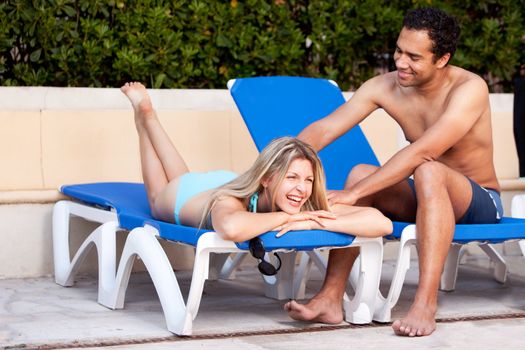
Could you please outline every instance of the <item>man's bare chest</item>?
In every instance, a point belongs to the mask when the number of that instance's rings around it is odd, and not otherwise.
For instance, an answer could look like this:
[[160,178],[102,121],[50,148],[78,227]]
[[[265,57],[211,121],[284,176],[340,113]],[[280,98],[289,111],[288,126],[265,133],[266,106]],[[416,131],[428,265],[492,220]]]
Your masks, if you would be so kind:
[[410,106],[399,106],[392,108],[385,108],[385,110],[399,125],[403,131],[408,141],[413,142],[417,140],[430,128],[436,123],[438,122],[443,113],[442,109],[437,109],[416,107],[410,108]]

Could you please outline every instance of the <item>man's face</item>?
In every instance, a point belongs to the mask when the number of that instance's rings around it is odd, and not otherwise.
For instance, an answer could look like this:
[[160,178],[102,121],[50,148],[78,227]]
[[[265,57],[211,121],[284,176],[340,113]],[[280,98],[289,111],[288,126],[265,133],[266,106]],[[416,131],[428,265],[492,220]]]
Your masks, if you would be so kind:
[[397,78],[400,85],[405,87],[412,86],[419,86],[431,80],[436,70],[441,67],[441,60],[434,61],[434,55],[431,51],[432,47],[432,42],[426,30],[414,30],[403,28],[400,33],[397,42],[396,50],[394,54],[394,59],[397,70]]

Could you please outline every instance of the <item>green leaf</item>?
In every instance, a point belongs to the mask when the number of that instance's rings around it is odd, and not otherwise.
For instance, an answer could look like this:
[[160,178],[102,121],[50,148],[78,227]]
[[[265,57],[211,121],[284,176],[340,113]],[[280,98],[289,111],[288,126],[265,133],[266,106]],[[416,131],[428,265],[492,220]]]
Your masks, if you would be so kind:
[[36,50],[30,54],[30,60],[31,62],[35,62],[39,60],[41,55],[42,50],[40,49],[38,49]]
[[159,73],[155,78],[155,80],[152,80],[151,84],[152,88],[157,88],[155,89],[161,88],[163,83],[166,78],[166,74],[162,73]]
[[233,46],[233,42],[227,37],[221,34],[219,34],[216,39],[216,43],[218,47],[223,47],[230,48]]
[[72,17],[76,17],[76,11],[73,7],[69,6],[64,6],[63,10],[68,16]]

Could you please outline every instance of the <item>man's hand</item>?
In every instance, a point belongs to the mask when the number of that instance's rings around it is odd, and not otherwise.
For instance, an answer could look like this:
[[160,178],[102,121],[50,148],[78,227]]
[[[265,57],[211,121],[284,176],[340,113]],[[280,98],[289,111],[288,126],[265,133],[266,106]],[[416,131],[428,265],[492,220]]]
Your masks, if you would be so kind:
[[354,205],[357,201],[358,197],[357,199],[353,194],[351,190],[329,190],[327,193],[327,198],[330,206],[337,204]]

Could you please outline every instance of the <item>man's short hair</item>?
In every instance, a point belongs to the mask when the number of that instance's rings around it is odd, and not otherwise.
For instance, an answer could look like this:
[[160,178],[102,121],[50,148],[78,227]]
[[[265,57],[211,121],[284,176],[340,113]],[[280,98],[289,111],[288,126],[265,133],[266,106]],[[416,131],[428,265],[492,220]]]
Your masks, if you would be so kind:
[[434,55],[434,61],[442,57],[447,53],[450,53],[450,59],[454,55],[460,33],[460,28],[456,18],[437,8],[421,8],[408,11],[403,22],[403,27],[413,30],[426,30],[433,44],[431,51]]

